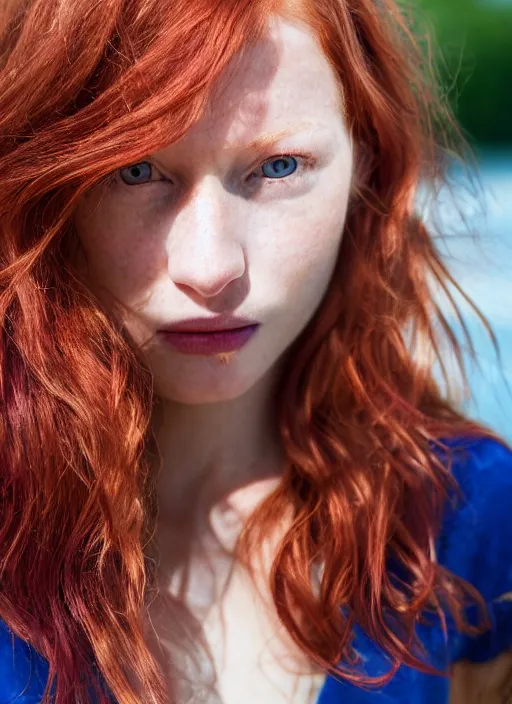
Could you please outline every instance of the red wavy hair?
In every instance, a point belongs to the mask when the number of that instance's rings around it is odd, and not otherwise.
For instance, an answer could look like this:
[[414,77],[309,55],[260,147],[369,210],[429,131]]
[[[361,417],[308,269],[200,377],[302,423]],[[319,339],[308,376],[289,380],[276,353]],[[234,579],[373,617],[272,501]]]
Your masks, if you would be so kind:
[[[166,701],[163,680],[144,639],[141,618],[154,582],[155,484],[154,458],[159,452],[149,426],[154,403],[151,374],[134,342],[113,312],[97,299],[71,265],[76,239],[71,220],[79,198],[102,178],[178,139],[200,118],[212,87],[232,59],[264,35],[272,13],[308,22],[339,77],[357,155],[356,186],[333,279],[318,314],[289,351],[287,367],[276,396],[280,429],[288,460],[281,486],[253,514],[239,541],[239,556],[248,562],[257,538],[271,533],[284,510],[293,507],[295,519],[276,552],[271,581],[278,614],[299,646],[316,662],[341,675],[360,684],[369,681],[351,665],[351,625],[357,620],[389,655],[395,669],[401,662],[430,672],[413,647],[413,627],[426,607],[452,611],[459,629],[471,633],[461,606],[468,596],[484,607],[480,594],[436,564],[434,544],[451,474],[434,452],[440,438],[489,433],[457,411],[412,352],[420,344],[429,344],[441,359],[441,341],[446,338],[462,363],[459,346],[432,290],[437,284],[449,295],[454,282],[439,255],[430,232],[412,209],[419,182],[436,185],[443,177],[448,146],[464,144],[428,70],[423,51],[393,0],[307,0],[287,4],[278,0],[74,0],[9,0],[0,7],[0,154],[4,177],[0,182],[0,312],[1,428],[0,617],[49,661],[50,673],[44,702],[56,677],[55,704],[86,702],[90,685],[99,693],[102,680],[122,704]],[[398,589],[385,570],[392,555],[411,578],[407,591]],[[324,566],[320,594],[311,587],[310,566],[316,560]],[[369,683],[383,684],[393,672]]]

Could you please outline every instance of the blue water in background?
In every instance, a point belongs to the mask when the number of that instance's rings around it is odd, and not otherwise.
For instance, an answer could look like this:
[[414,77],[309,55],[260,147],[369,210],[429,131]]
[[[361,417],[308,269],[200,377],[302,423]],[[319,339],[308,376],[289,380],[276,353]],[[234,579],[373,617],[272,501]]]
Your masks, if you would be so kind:
[[[493,428],[512,443],[512,151],[505,153],[483,153],[479,158],[478,186],[470,186],[466,176],[455,167],[453,172],[456,185],[453,191],[446,190],[438,195],[437,202],[446,236],[439,245],[446,263],[458,282],[488,319],[497,337],[501,355],[501,362],[497,357],[487,333],[471,310],[457,296],[457,302],[462,304],[464,317],[476,348],[478,366],[470,364],[468,369],[472,400],[463,404],[464,411]],[[451,322],[455,319],[447,306],[446,311]],[[461,340],[460,327],[455,324],[457,335]],[[454,196],[459,208],[453,206]],[[475,236],[468,235],[468,228]]]

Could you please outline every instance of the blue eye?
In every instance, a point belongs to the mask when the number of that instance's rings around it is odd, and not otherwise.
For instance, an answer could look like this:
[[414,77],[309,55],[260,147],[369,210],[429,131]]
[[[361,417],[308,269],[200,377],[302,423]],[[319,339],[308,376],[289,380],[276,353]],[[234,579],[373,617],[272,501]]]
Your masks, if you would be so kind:
[[[285,157],[280,157],[267,162],[262,165],[262,169],[265,176],[269,178],[282,178],[290,175],[297,169],[297,162],[295,158],[290,156],[283,156]],[[265,169],[267,167],[272,167],[269,174]]]
[[119,170],[120,178],[128,185],[137,185],[151,181],[152,173],[152,165],[148,162],[141,162],[129,166]]

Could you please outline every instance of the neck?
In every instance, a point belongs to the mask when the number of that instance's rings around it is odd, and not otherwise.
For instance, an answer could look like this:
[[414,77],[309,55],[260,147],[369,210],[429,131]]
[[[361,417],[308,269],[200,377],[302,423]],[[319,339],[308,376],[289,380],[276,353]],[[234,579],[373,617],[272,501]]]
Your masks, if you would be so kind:
[[261,499],[263,486],[271,486],[281,475],[284,465],[284,456],[279,438],[274,406],[275,376],[263,378],[244,395],[231,400],[201,405],[187,405],[161,399],[155,412],[154,428],[162,459],[162,465],[158,481],[159,522],[196,532],[209,523],[213,512],[220,517],[226,511],[238,510],[246,514]]

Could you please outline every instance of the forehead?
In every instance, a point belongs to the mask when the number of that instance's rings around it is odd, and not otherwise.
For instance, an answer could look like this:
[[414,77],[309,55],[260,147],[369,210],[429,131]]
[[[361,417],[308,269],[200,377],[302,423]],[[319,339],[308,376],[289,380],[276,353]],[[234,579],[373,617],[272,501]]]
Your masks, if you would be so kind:
[[204,148],[229,149],[245,144],[261,132],[286,130],[287,126],[302,124],[305,128],[316,123],[338,123],[343,120],[342,89],[339,80],[309,27],[299,22],[295,23],[276,17],[271,19],[267,36],[240,57],[235,57],[213,90],[202,119],[191,128],[179,144],[188,148],[192,141]]

